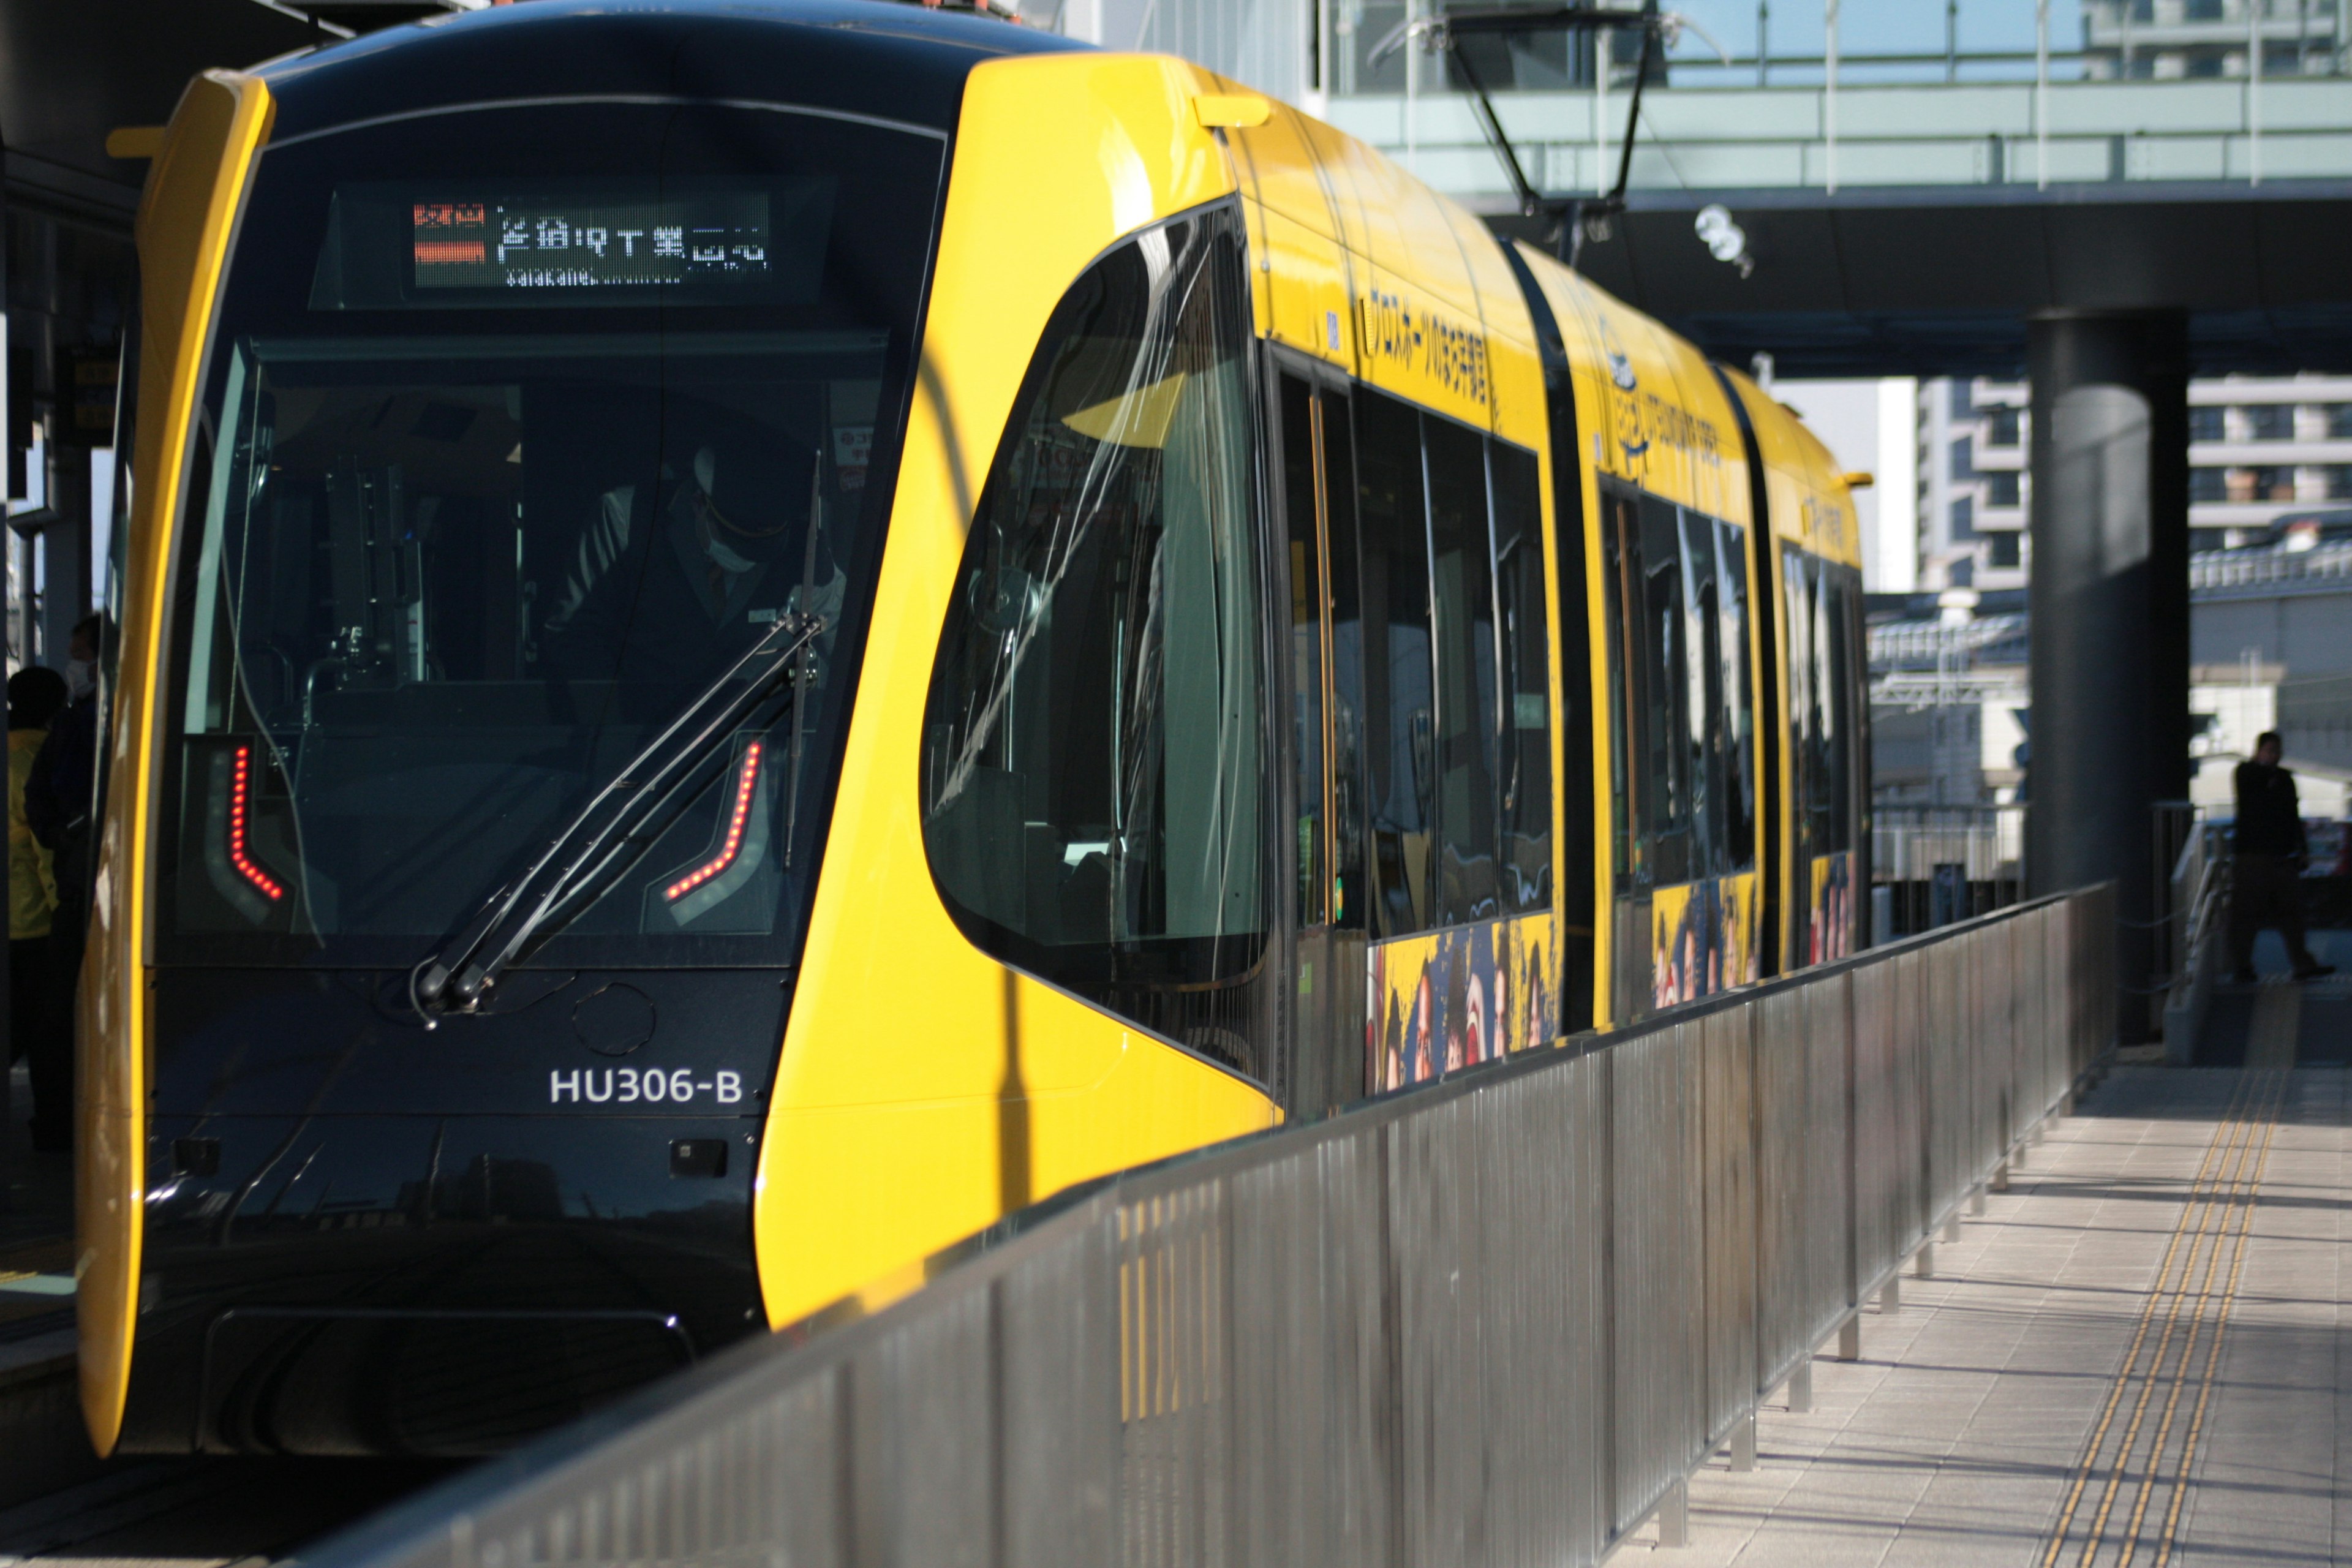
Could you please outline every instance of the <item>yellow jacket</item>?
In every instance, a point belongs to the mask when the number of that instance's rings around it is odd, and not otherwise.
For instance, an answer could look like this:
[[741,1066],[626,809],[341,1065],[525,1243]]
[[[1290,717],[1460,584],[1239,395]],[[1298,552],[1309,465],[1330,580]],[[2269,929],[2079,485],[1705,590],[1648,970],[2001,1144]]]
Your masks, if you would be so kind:
[[16,941],[48,935],[57,901],[50,852],[37,843],[26,816],[25,790],[34,760],[47,733],[42,730],[12,730],[8,733],[9,937]]

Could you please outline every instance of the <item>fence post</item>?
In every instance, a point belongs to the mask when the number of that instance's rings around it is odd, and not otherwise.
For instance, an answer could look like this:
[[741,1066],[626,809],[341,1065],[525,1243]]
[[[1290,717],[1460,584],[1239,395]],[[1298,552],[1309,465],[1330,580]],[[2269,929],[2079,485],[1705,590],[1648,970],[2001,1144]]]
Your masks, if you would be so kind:
[[1657,1545],[1663,1549],[1679,1548],[1688,1545],[1688,1480],[1685,1478],[1675,1479],[1669,1487],[1657,1510]]

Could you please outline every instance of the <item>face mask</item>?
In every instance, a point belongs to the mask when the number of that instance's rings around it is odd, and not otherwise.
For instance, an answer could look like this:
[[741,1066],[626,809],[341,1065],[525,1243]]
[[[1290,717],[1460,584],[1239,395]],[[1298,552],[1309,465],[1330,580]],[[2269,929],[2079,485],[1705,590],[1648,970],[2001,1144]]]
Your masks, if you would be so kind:
[[64,673],[70,699],[79,700],[90,695],[95,690],[95,669],[93,661],[77,658],[68,661]]

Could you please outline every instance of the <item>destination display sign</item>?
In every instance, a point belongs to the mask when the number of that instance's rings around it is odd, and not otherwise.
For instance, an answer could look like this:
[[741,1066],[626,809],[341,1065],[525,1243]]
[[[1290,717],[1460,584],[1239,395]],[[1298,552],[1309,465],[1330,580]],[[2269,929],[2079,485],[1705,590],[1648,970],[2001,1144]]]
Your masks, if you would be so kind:
[[410,203],[410,243],[414,286],[421,289],[583,289],[605,287],[662,287],[688,283],[764,285],[772,276],[769,198],[763,191],[710,192],[682,198],[577,200],[483,199],[467,194],[424,195]]
[[343,310],[804,303],[820,296],[831,237],[835,177],[567,178],[509,183],[458,176],[441,181],[352,183],[336,187],[310,300],[313,309]]

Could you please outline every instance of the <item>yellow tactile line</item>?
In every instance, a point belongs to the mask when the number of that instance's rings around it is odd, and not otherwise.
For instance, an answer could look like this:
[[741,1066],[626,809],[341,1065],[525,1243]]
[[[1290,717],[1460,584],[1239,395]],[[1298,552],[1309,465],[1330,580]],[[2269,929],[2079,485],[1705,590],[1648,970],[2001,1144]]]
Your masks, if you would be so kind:
[[2095,1474],[2111,1424],[2126,1391],[2184,1238],[2200,1234],[2210,1212],[2204,1190],[2209,1177],[2226,1158],[2240,1125],[2240,1108],[2249,1100],[2249,1083],[2242,1077],[2192,1183],[2189,1194],[2159,1267],[2158,1273],[2105,1405],[2094,1429],[2042,1559],[2042,1568],[2055,1568],[2089,1479]]
[[2257,991],[2250,1029],[2245,1066],[2248,1070],[2290,1070],[2295,1063],[2300,1026],[2301,992],[2298,984],[2284,976],[2273,976]]
[[[2208,1293],[2228,1230],[2227,1204],[2234,1203],[2246,1172],[2252,1142],[2252,1130],[2259,1121],[2250,1110],[2232,1129],[2231,1149],[2223,1163],[2228,1171],[2208,1193],[2179,1279],[2167,1286],[2161,1276],[2151,1303],[2160,1302],[2168,1292],[2171,1298],[2164,1330],[2141,1382],[2137,1397],[2111,1466],[2078,1561],[2080,1568],[2090,1568],[2105,1538],[2114,1504],[2137,1452],[2143,1422],[2180,1324],[2182,1308],[2189,1300],[2189,1281],[2196,1276],[2198,1254],[2216,1214],[2224,1215],[2206,1257],[2205,1287]],[[2133,1368],[2128,1361],[2118,1385],[2126,1386]],[[2243,1104],[2260,1104],[2258,1089],[2246,1095]],[[2253,1081],[2250,1074],[2240,1080],[2242,1091]],[[2225,1183],[2228,1188],[2227,1199],[2217,1194]]]
[[[2208,1353],[2203,1386],[2210,1391],[2224,1329],[2235,1295],[2252,1216],[2288,1079],[2284,1073],[2267,1072],[2263,1075],[2263,1136],[2251,1165],[2250,1177],[2232,1192],[2236,1225],[2234,1236],[2230,1236],[2227,1222],[2210,1259],[2191,1323],[2190,1333],[2174,1373],[2162,1416],[2150,1448],[2126,1531],[2120,1546],[2117,1568],[2128,1568],[2137,1552],[2147,1506],[2164,1464],[2178,1408],[2203,1330],[2223,1247],[2231,1247],[2231,1262]],[[2184,1493],[2189,1467],[2193,1461],[2196,1443],[2192,1435],[2172,1479],[2176,1502]],[[2197,1412],[2201,1413],[2206,1396],[2200,1393]],[[2199,1423],[2192,1415],[2191,1434]]]
[[[2251,1201],[2246,1206],[2246,1219],[2242,1225],[2229,1283],[2220,1309],[2220,1314],[2185,1445],[2182,1461],[2177,1472],[2155,1568],[2168,1568],[2201,1435],[2201,1430],[2221,1355],[2226,1326],[2236,1298],[2245,1251],[2245,1236],[2254,1205]],[[2265,1133],[2261,1165],[2265,1166],[2276,1124],[2274,1118]],[[2262,1169],[2258,1166],[2256,1183],[2258,1188]]]

